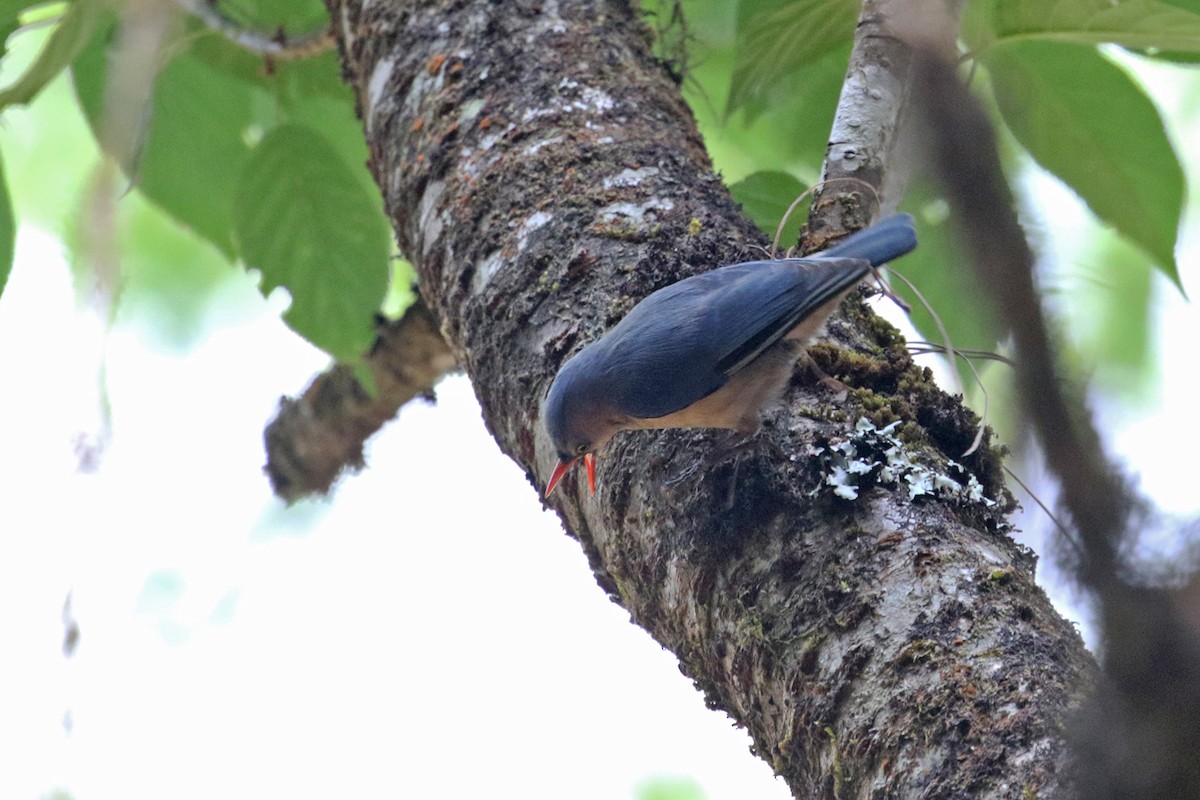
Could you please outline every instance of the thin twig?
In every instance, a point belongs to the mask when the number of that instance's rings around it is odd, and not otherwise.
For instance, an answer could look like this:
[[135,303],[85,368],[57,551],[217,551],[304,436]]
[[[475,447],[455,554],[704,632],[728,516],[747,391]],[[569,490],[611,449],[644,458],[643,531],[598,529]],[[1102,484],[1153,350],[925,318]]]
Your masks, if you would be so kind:
[[919,301],[930,314],[942,337],[944,342],[945,351],[952,356],[951,359],[952,389],[956,389],[958,394],[963,394],[964,390],[956,368],[953,368],[954,356],[958,351],[953,345],[950,335],[941,318],[915,285],[892,266],[890,270],[891,274],[898,278],[912,291]]
[[282,29],[274,33],[268,33],[248,28],[227,16],[211,0],[175,0],[181,8],[198,19],[207,27],[233,43],[253,53],[279,60],[299,60],[314,57],[333,48],[334,40],[330,26],[325,26],[319,30],[291,36],[285,35]]
[[870,184],[857,178],[849,177],[835,177],[817,183],[810,187],[795,198],[786,210],[777,227],[772,243],[770,254],[771,259],[774,260],[782,234],[788,220],[799,204],[817,190],[828,184],[838,181],[847,181],[857,183],[864,187],[876,196],[876,204],[879,200],[876,189]]
[[[1008,357],[996,352],[971,349],[956,348],[955,353],[958,357],[968,361],[973,359],[997,361],[1011,367],[1015,367],[1015,362]],[[916,355],[931,354],[935,353],[942,354],[946,353],[944,345],[934,342],[915,340],[909,340],[907,344],[910,352]]]
[[1083,554],[1082,548],[1072,532],[1058,518],[1044,502],[1027,485],[1007,464],[1002,464],[1003,470],[1040,508],[1059,530],[1066,542],[1076,551],[1076,556],[1082,558]]

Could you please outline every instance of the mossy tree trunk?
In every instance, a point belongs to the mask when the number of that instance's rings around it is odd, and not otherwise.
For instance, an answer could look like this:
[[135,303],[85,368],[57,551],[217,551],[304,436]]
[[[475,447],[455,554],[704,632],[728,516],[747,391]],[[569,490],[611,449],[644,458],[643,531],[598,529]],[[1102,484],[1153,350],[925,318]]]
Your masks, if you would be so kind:
[[[731,450],[726,436],[699,432],[642,432],[617,436],[600,459],[598,492],[571,478],[552,497],[565,528],[585,549],[600,586],[678,659],[709,701],[748,729],[756,750],[800,797],[1067,797],[1073,783],[1062,730],[1094,678],[1094,665],[1073,628],[1058,615],[1033,580],[1034,559],[1006,535],[1009,497],[999,477],[998,456],[985,445],[959,469],[951,464],[973,439],[975,419],[913,364],[898,336],[853,297],[813,353],[815,364],[845,387],[798,372],[785,406],[768,414],[760,439]],[[455,357],[472,379],[488,426],[502,449],[527,471],[533,491],[541,490],[555,461],[538,416],[548,382],[567,356],[617,321],[642,296],[685,275],[756,256],[764,238],[738,210],[708,160],[693,118],[669,72],[651,54],[649,33],[629,3],[576,0],[400,2],[395,0],[329,0],[347,78],[357,94],[374,170],[403,251],[419,272],[421,291]]]

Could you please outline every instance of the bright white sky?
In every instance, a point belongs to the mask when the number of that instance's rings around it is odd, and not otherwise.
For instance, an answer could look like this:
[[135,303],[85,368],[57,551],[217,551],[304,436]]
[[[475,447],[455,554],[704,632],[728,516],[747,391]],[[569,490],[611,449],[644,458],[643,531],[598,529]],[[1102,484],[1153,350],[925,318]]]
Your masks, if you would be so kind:
[[[0,375],[4,376],[0,471],[0,636],[5,652],[0,700],[0,797],[34,800],[60,787],[79,800],[377,797],[629,798],[650,775],[671,774],[693,778],[710,800],[785,799],[789,794],[724,715],[707,710],[674,661],[596,587],[581,552],[486,434],[468,384],[459,377],[442,383],[438,407],[413,404],[370,445],[368,472],[343,482],[333,502],[285,511],[271,497],[262,467],[261,431],[281,394],[297,392],[325,361],[277,321],[281,302],[261,302],[247,280],[228,290],[225,317],[186,356],[164,350],[144,328],[120,323],[108,336],[93,315],[78,310],[56,239],[28,227],[22,231],[15,270],[0,303]],[[1195,353],[1200,327],[1195,311],[1160,281],[1159,347],[1165,364],[1162,387],[1143,410],[1106,405],[1099,411],[1114,448],[1140,469],[1146,490],[1169,512],[1196,513],[1195,469],[1176,460],[1197,451]],[[101,363],[114,417],[111,438],[92,474],[79,473],[74,442],[99,432]],[[62,606],[69,592],[82,635],[74,658],[62,658]],[[1194,238],[1179,251],[1186,282],[1194,283]]]
[[[459,377],[442,383],[438,407],[414,403],[371,446],[369,471],[341,486],[335,501],[285,512],[271,497],[262,469],[261,430],[281,393],[300,389],[325,360],[284,328],[268,302],[240,323],[215,329],[187,358],[163,352],[135,328],[119,327],[108,338],[107,376],[113,412],[112,440],[95,474],[78,474],[72,440],[96,429],[99,324],[77,313],[66,266],[53,260],[55,241],[28,229],[21,236],[17,266],[0,305],[0,368],[7,377],[1,428],[5,532],[0,538],[0,632],[6,654],[0,706],[0,798],[36,798],[60,786],[79,798],[421,797],[628,798],[640,782],[661,772],[692,776],[711,798],[785,798],[789,794],[747,750],[750,740],[723,715],[710,712],[667,654],[596,588],[581,551],[486,434],[468,383]],[[77,655],[63,659],[61,609],[69,591],[82,632]]]

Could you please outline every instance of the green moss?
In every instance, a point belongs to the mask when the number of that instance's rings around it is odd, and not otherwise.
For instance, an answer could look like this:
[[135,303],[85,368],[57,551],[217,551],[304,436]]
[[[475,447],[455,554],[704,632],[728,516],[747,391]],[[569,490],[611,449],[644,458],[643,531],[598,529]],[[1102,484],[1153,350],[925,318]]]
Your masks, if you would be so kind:
[[1013,577],[1013,569],[1006,567],[1004,568],[998,568],[992,571],[989,575],[989,581],[1002,585],[1011,581]]
[[748,613],[738,619],[738,630],[740,634],[752,641],[761,643],[765,643],[769,640],[764,630],[761,616],[756,613]]
[[914,422],[909,421],[901,424],[895,432],[896,438],[907,446],[915,448],[922,446],[928,443],[925,430]]
[[843,762],[837,737],[832,727],[826,726],[823,730],[829,738],[833,757],[831,767],[834,797],[839,799],[845,797],[846,786],[849,781],[845,765]]
[[825,633],[810,633],[802,640],[801,653],[802,657],[808,653],[817,651],[824,642],[827,637]]
[[904,419],[906,409],[897,406],[897,398],[880,394],[868,389],[851,389],[849,396],[861,410],[861,416],[865,417],[878,428],[883,428],[895,421]]
[[840,347],[827,341],[815,343],[808,348],[808,353],[817,367],[827,375],[841,381],[858,386],[878,386],[881,377],[890,373],[890,367],[885,359]]
[[615,219],[611,221],[594,223],[591,227],[591,231],[598,235],[614,239],[639,242],[653,239],[661,233],[662,227],[661,223],[648,226],[630,221]]
[[629,296],[619,295],[612,298],[608,304],[607,313],[609,319],[614,320],[621,319],[630,311],[634,304]]
[[883,317],[873,312],[864,304],[853,304],[860,328],[867,331],[878,347],[885,349],[905,345],[904,337],[898,329]]

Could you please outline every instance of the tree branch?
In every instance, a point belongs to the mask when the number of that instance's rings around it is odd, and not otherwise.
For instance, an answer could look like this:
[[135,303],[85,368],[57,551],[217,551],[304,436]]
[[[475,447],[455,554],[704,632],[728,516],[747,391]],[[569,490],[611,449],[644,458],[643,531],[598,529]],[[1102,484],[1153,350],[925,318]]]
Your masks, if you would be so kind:
[[266,57],[279,60],[296,60],[314,57],[333,48],[333,36],[328,27],[306,33],[288,36],[281,30],[269,33],[248,28],[223,13],[218,5],[218,0],[175,0],[181,8],[198,19],[208,28],[247,51]]
[[457,365],[425,303],[418,299],[397,322],[380,322],[376,343],[364,362],[375,385],[370,390],[362,385],[351,366],[337,365],[316,378],[298,399],[282,398],[276,417],[268,424],[264,437],[268,460],[265,468],[277,496],[291,502],[312,494],[326,494],[343,470],[363,467],[363,443],[398,412],[401,406],[418,396],[432,397],[433,387],[441,377]]
[[[756,751],[800,796],[1007,797],[1020,790],[1044,798],[1065,797],[1072,783],[1061,728],[1090,681],[1092,665],[1078,637],[1032,582],[1032,558],[1003,534],[1008,497],[999,479],[998,455],[985,446],[966,463],[984,497],[921,495],[921,479],[894,480],[871,466],[850,503],[830,487],[834,454],[884,441],[882,427],[903,437],[890,446],[940,481],[974,436],[974,416],[937,390],[890,329],[855,302],[812,354],[822,368],[853,388],[845,394],[801,380],[767,423],[772,446],[722,454],[713,435],[696,432],[637,432],[616,437],[600,461],[600,491],[592,498],[570,478],[553,497],[568,532],[580,540],[600,585],[679,660],[710,702],[748,729]],[[749,257],[764,238],[737,211],[706,157],[699,134],[671,76],[650,54],[648,33],[627,2],[591,0],[393,3],[330,0],[346,77],[357,93],[375,173],[402,249],[418,269],[423,293],[474,386],[495,439],[540,489],[556,459],[538,417],[545,390],[564,358],[618,320],[639,298],[681,277]]]
[[912,6],[911,0],[864,0],[823,166],[822,177],[810,210],[806,235],[810,251],[821,249],[828,240],[867,226],[876,216],[896,210],[909,178],[907,162],[901,156],[911,80],[911,48],[895,35],[893,20]]

